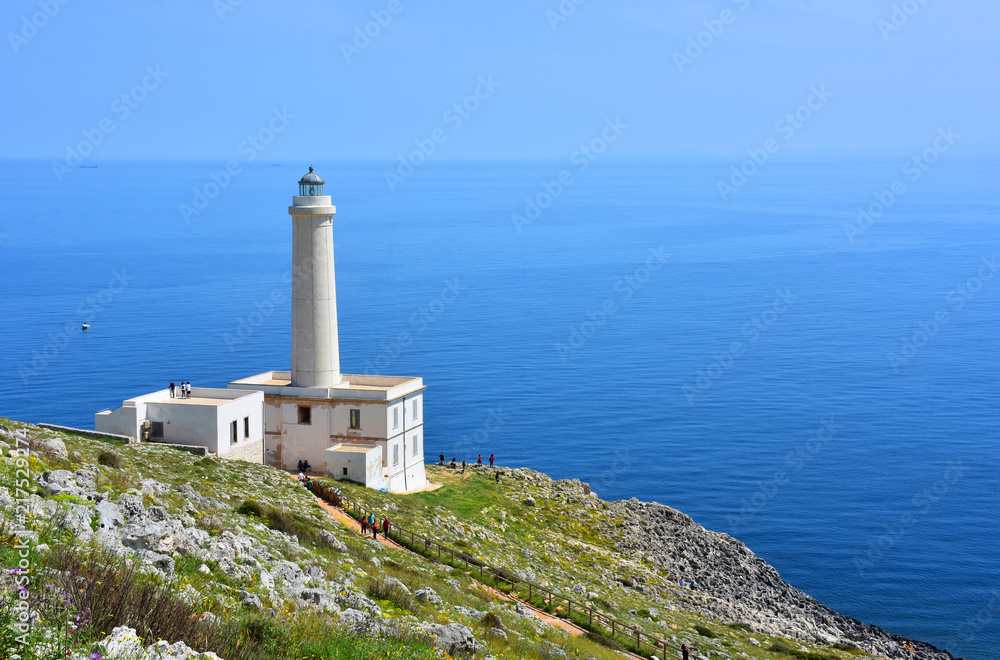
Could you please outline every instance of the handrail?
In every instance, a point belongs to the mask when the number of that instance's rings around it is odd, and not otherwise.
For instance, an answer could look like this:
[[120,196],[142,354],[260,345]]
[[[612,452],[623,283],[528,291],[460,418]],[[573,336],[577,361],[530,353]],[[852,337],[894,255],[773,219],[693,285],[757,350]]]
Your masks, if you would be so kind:
[[[438,561],[442,563],[442,554],[449,554],[454,565],[457,557],[466,564],[466,570],[471,572],[471,566],[479,566],[481,581],[488,572],[499,586],[501,580],[510,583],[512,596],[517,583],[523,584],[528,590],[528,603],[537,593],[551,608],[554,599],[558,601],[560,608],[564,601],[567,605],[567,616],[571,615],[574,607],[588,616],[588,625],[592,628],[595,620],[610,628],[612,639],[618,634],[635,641],[636,648],[642,651],[645,644],[666,654],[670,649],[680,654],[681,649],[660,638],[643,631],[637,626],[627,624],[585,604],[563,596],[543,586],[513,575],[505,569],[493,566],[484,561],[394,523],[390,523],[389,539],[394,536],[401,542],[409,539],[410,546],[416,548],[418,538],[423,544],[426,552],[431,553],[431,546],[436,546]],[[336,489],[314,480],[312,484],[312,493],[350,513],[350,507],[357,511],[357,519],[373,513],[381,523],[386,519],[360,502]]]

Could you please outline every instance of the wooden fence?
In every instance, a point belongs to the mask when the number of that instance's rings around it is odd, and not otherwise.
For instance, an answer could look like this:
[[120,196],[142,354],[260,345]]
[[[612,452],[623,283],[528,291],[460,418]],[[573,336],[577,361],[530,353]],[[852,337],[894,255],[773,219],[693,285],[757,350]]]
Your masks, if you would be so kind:
[[[602,634],[595,627],[595,623],[610,630],[610,638],[619,637],[626,639],[642,653],[647,647],[655,651],[680,653],[680,649],[663,639],[644,632],[639,627],[627,624],[581,602],[565,597],[543,586],[513,575],[505,569],[493,566],[479,559],[391,522],[388,537],[425,556],[443,562],[447,558],[454,567],[464,563],[467,572],[475,579],[475,569],[478,569],[480,581],[491,576],[497,585],[510,584],[511,595],[530,603],[537,595],[550,609],[565,607],[566,619],[576,624],[572,617],[574,610],[582,623],[585,616],[588,629]],[[380,524],[385,518],[335,488],[313,480],[311,492],[332,504],[341,508],[359,520],[373,513]],[[527,589],[527,599],[523,598],[523,589]],[[522,591],[514,594],[518,586]]]

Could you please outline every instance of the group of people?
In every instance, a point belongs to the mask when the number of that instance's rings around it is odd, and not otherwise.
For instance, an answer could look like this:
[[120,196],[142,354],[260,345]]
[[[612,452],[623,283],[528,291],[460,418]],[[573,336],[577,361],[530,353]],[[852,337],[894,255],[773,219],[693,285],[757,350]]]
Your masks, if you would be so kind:
[[179,397],[176,396],[176,392],[177,388],[174,382],[170,380],[169,387],[170,398],[191,398],[191,387],[190,382],[181,382],[179,389]]
[[[450,462],[446,464],[445,454],[442,452],[439,456],[439,465],[454,469],[458,468],[457,458],[453,457]],[[496,460],[495,455],[491,454],[488,459],[490,467],[493,468]],[[476,466],[483,467],[483,458],[480,453],[477,457]],[[499,484],[501,475],[500,471],[496,470],[494,475],[496,483]],[[463,459],[461,466],[462,475],[465,473],[467,466],[467,462]]]
[[361,525],[362,535],[366,537],[370,530],[373,538],[377,540],[377,536],[380,526],[384,538],[388,538],[389,531],[391,526],[388,518],[382,519],[381,524],[373,513],[370,513],[362,519]]
[[692,589],[696,589],[696,582],[694,578],[683,578],[683,577],[679,579],[679,584],[682,589],[688,586]]
[[[303,473],[305,472],[299,472],[298,479],[301,484],[311,492],[312,490],[312,482],[309,476]],[[300,460],[300,464],[302,463]]]

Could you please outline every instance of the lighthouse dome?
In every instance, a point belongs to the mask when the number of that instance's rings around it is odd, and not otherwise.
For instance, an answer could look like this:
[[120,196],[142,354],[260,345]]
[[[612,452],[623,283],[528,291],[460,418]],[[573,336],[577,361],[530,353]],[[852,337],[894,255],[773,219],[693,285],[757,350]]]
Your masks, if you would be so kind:
[[324,181],[319,175],[314,172],[313,166],[309,166],[309,172],[302,177],[299,182],[300,196],[320,196],[324,195]]

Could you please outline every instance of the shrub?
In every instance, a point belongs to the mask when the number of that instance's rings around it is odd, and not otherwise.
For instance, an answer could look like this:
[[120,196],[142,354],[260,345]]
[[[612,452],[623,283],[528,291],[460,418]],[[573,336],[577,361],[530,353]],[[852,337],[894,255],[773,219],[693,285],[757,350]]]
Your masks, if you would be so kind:
[[121,460],[119,456],[112,452],[106,450],[100,452],[98,456],[98,463],[103,466],[110,467],[117,469],[121,469]]
[[236,509],[237,513],[246,516],[255,516],[259,518],[263,518],[264,514],[260,505],[256,502],[252,500],[246,500]]
[[296,537],[301,541],[306,541],[314,543],[317,541],[317,537],[308,524],[304,524],[297,520],[294,514],[289,514],[283,511],[275,509],[269,509],[264,516],[268,526],[272,528]]
[[694,626],[695,630],[701,635],[708,638],[714,638],[717,636],[714,631],[706,626],[698,624]]
[[489,628],[494,628],[503,629],[504,627],[501,618],[493,612],[489,612],[483,617],[481,621],[484,627]]
[[371,579],[368,584],[367,590],[370,596],[377,600],[382,600],[391,602],[401,609],[413,612],[417,610],[417,606],[411,595],[395,583],[380,579]]
[[590,640],[602,646],[618,651],[626,651],[625,647],[611,638],[601,634],[592,632],[587,632],[586,637]]

